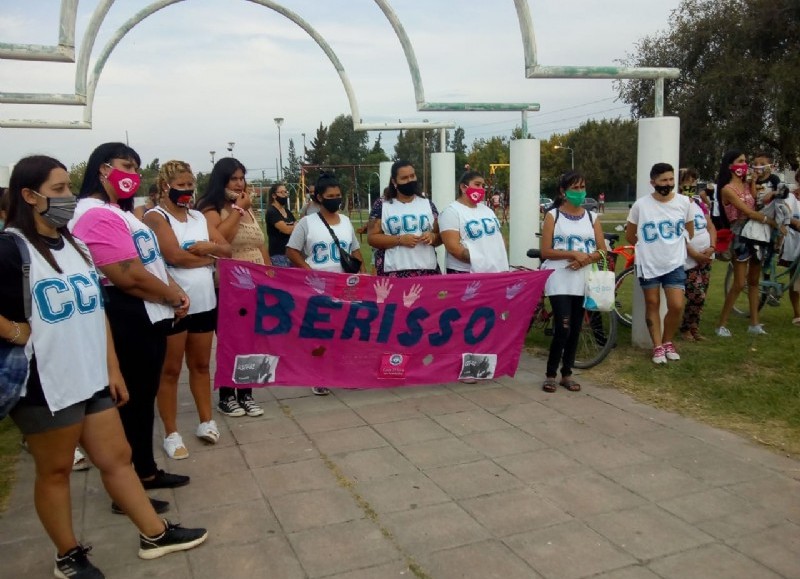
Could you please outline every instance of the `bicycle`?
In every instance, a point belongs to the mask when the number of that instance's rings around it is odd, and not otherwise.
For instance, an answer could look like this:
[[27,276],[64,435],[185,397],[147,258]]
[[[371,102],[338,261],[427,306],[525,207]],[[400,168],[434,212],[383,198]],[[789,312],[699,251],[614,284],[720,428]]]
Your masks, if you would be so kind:
[[[603,312],[584,310],[584,318],[578,345],[574,366],[579,369],[586,369],[594,367],[603,361],[616,344],[618,317],[613,311]],[[534,328],[541,329],[546,336],[553,336],[553,315],[547,306],[545,297],[543,294],[535,310],[528,329]],[[540,250],[536,249],[528,249],[527,256],[533,259],[541,259]],[[529,268],[515,266],[515,268],[529,270]]]
[[619,234],[613,233],[604,233],[608,246],[608,254],[609,268],[615,271],[618,258],[625,258],[623,270],[615,276],[615,306],[614,311],[620,323],[627,327],[632,327],[633,297],[635,271],[634,267],[635,255],[635,245],[625,245],[615,248],[615,244],[619,239]]
[[[800,279],[800,255],[792,262],[788,263],[781,260],[777,251],[770,256],[766,256],[762,263],[762,279],[759,283],[759,311],[767,304],[773,307],[778,307],[782,296]],[[746,282],[735,303],[732,311],[741,316],[745,317],[749,316],[748,286]],[[729,262],[724,284],[725,296],[733,283],[733,262]]]

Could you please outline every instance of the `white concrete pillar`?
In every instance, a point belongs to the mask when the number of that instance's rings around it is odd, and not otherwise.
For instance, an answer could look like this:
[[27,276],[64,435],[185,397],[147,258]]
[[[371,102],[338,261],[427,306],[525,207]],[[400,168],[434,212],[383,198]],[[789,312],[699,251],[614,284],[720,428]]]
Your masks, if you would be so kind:
[[540,141],[535,139],[519,139],[511,141],[510,147],[509,236],[509,264],[533,268],[538,267],[538,262],[527,257],[526,253],[529,248],[539,248],[539,240],[534,234],[539,231],[540,215],[539,211],[540,195]]
[[[456,196],[455,161],[455,153],[449,152],[431,153],[431,188],[430,197],[433,203],[440,212],[454,201]],[[445,268],[444,262],[445,258],[445,251],[443,245],[436,249],[440,269],[444,272]]]
[[6,188],[9,186],[10,174],[12,170],[12,166],[4,166],[0,165],[0,187]]
[[[652,194],[653,190],[650,184],[650,171],[653,165],[659,162],[665,162],[671,164],[676,170],[676,187],[677,182],[679,163],[680,121],[679,117],[657,117],[640,119],[638,126],[637,174],[636,193],[637,199]],[[645,321],[645,308],[643,294],[637,278],[634,285],[632,333],[632,344],[637,347],[652,348],[652,342]],[[666,309],[666,300],[662,291],[661,302],[662,324]]]
[[383,192],[389,184],[391,176],[391,169],[393,162],[388,161],[384,161],[379,163],[379,183],[380,189],[378,193],[379,197],[383,195]]

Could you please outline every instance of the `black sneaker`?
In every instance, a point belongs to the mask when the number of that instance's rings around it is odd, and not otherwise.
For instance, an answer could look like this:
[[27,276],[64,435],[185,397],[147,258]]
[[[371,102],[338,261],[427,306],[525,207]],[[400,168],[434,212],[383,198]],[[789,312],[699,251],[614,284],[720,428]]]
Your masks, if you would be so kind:
[[329,395],[331,391],[328,388],[324,387],[312,387],[311,389],[313,394],[317,396],[325,396]]
[[207,530],[202,528],[193,529],[183,528],[178,524],[174,524],[165,519],[166,529],[162,534],[156,537],[147,537],[140,534],[140,549],[138,554],[141,559],[153,559],[158,558],[170,553],[180,551],[187,550],[199,545],[205,541],[207,537]]
[[60,579],[104,579],[105,575],[89,561],[87,555],[92,547],[79,545],[69,551],[62,557],[56,557],[55,561],[54,576]]
[[241,406],[249,417],[255,417],[260,416],[264,414],[264,410],[257,404],[251,395],[244,395],[239,401],[240,406]]
[[[169,502],[152,498],[149,498],[151,504],[153,508],[157,514],[161,514],[169,510],[170,506]],[[112,501],[111,508],[112,514],[118,514],[122,515],[125,514],[121,507]]]
[[218,411],[227,416],[234,417],[240,417],[246,415],[246,410],[240,405],[235,396],[231,396],[224,399],[221,399],[218,404]]
[[189,484],[190,480],[189,476],[167,473],[163,470],[157,470],[153,479],[149,480],[141,480],[143,487],[147,490],[163,488],[174,488],[183,486]]

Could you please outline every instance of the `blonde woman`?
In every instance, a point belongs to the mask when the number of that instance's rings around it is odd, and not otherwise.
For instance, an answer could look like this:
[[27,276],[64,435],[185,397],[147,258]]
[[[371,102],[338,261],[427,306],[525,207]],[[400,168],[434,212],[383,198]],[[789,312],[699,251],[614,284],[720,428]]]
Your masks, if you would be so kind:
[[217,231],[209,227],[203,214],[188,207],[194,193],[195,180],[190,166],[186,162],[173,160],[163,164],[159,171],[157,185],[161,194],[160,205],[145,214],[144,221],[155,234],[169,273],[188,294],[191,304],[187,316],[177,321],[168,332],[166,353],[157,398],[158,407],[165,431],[164,448],[170,458],[184,460],[189,454],[177,427],[177,399],[178,381],[185,356],[189,374],[189,383],[199,418],[196,436],[207,443],[216,444],[220,435],[216,422],[212,419],[211,386],[209,367],[213,337],[216,324],[216,300],[213,277],[214,260],[218,257],[231,257],[230,245]]

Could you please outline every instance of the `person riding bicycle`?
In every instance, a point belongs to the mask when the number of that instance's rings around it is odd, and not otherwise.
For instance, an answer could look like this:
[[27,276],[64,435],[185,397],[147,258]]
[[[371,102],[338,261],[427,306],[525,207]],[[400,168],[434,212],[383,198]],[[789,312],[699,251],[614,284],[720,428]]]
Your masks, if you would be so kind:
[[556,378],[559,364],[561,364],[561,379],[559,383],[570,391],[579,391],[582,386],[571,377],[584,315],[585,275],[585,266],[601,261],[606,247],[602,228],[598,217],[582,207],[586,194],[585,177],[575,170],[563,174],[559,181],[559,193],[551,209],[545,215],[542,231],[541,246],[542,269],[554,269],[546,283],[544,294],[549,297],[554,318],[553,335],[546,367],[546,376],[541,388],[547,392],[555,392],[557,388]]

